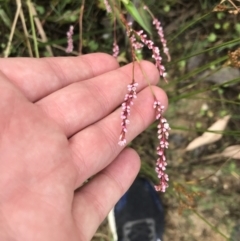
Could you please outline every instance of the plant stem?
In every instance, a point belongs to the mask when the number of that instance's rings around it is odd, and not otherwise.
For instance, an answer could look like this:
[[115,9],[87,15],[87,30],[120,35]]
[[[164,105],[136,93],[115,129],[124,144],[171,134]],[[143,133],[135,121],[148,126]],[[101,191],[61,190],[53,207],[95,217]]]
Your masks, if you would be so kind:
[[12,26],[11,31],[9,38],[9,39],[6,49],[4,53],[4,57],[7,58],[9,55],[11,46],[12,40],[16,26],[17,21],[20,13],[21,7],[22,5],[20,4],[22,3],[16,0],[17,6],[17,8],[14,19]]
[[30,0],[27,0],[27,2],[29,13],[30,20],[32,32],[33,35],[34,47],[36,57],[39,58],[38,44],[37,39],[35,28],[34,22],[33,20],[33,16],[31,7],[31,3]]
[[209,226],[216,232],[220,235],[227,240],[231,241],[230,240],[230,238],[229,238],[218,229],[214,226],[201,215],[196,211],[194,210],[192,210],[195,215],[197,216]]
[[[29,40],[29,36],[27,28],[25,21],[24,13],[23,12],[22,7],[20,11],[20,16],[24,32],[26,40],[26,43],[28,48],[29,56],[32,57],[33,57],[33,55],[31,45]],[[21,0],[17,0],[17,3],[18,1],[21,5]]]
[[82,21],[83,23],[83,17],[85,2],[85,0],[83,0],[82,3],[80,10],[79,25],[80,29],[79,38],[79,55],[82,55],[82,51],[83,35],[83,26]]

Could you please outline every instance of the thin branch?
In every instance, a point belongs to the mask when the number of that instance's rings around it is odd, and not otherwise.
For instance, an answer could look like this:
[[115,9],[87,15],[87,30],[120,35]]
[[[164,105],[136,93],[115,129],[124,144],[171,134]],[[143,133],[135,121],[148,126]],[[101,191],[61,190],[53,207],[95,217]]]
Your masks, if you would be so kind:
[[106,240],[106,241],[110,241],[110,238],[106,235],[102,233],[95,233],[94,237],[96,238],[100,238]]
[[11,45],[13,37],[15,31],[16,25],[20,12],[22,6],[20,1],[16,0],[17,8],[14,19],[11,30],[8,43],[7,44],[6,50],[5,50],[4,54],[4,58],[7,58],[9,56],[10,52]]
[[27,3],[29,14],[31,26],[33,36],[34,46],[35,54],[38,59],[39,57],[38,45],[37,38],[35,28],[35,27],[33,19],[33,14],[31,5],[31,1],[29,0],[27,0]]
[[82,55],[82,51],[83,35],[83,16],[84,12],[85,0],[83,0],[82,3],[80,10],[79,25],[80,30],[79,33],[79,55]]
[[[41,23],[41,22],[37,16],[37,13],[35,8],[33,4],[29,0],[29,3],[31,10],[33,16],[35,16],[34,19],[36,26],[38,30],[39,34],[41,37],[41,38],[44,42],[48,42],[48,39]],[[47,45],[46,48],[50,56],[53,56],[53,52],[52,51],[51,46]]]
[[[52,44],[52,47],[63,51],[65,54],[66,52],[66,48],[65,48],[61,46],[56,44]],[[71,54],[77,56],[80,54],[76,51],[72,51]],[[38,38],[37,37],[37,41],[41,43],[45,43],[44,42],[42,39]],[[29,35],[29,38],[34,39],[34,36],[33,35]]]
[[237,11],[239,11],[239,8],[230,0],[227,1],[230,2],[234,8],[236,8]]
[[[33,54],[31,46],[29,39],[29,36],[28,31],[26,26],[24,14],[22,8],[20,10],[20,16],[24,32],[25,36],[28,49],[29,55],[31,57],[33,57]],[[21,0],[17,0],[16,1],[20,3],[18,4],[21,4]]]
[[197,216],[210,227],[211,227],[212,231],[213,230],[227,240],[231,241],[230,240],[230,238],[229,238],[224,234],[217,228],[213,225],[205,218],[196,211],[194,210],[192,210],[195,215]]
[[193,184],[201,182],[206,180],[215,175],[216,175],[216,173],[222,169],[231,159],[231,157],[229,157],[217,170],[207,176],[197,179],[188,181],[185,183],[189,184]]

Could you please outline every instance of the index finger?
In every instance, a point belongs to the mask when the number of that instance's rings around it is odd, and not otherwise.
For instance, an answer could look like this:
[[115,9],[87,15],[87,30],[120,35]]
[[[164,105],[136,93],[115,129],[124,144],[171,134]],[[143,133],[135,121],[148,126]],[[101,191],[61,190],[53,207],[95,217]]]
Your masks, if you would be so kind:
[[31,101],[34,102],[72,83],[85,80],[118,68],[119,66],[115,58],[109,55],[101,53],[95,53],[76,57],[56,57],[36,59],[37,58],[14,58],[0,59],[0,70],[14,85],[18,87],[23,94]]

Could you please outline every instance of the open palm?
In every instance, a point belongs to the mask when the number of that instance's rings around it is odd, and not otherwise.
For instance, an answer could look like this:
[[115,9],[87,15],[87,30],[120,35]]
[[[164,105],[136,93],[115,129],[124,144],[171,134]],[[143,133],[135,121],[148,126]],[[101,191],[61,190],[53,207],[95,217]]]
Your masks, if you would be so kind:
[[[26,58],[0,59],[0,240],[10,241],[85,241],[90,240],[98,227],[109,211],[132,183],[137,174],[140,164],[139,158],[134,150],[117,146],[121,125],[120,114],[121,110],[117,108],[121,103],[127,90],[126,86],[132,81],[132,69],[131,64],[120,68],[115,60],[110,56],[103,54],[90,54],[79,57],[69,57],[34,59]],[[139,83],[138,96],[131,110],[129,131],[127,137],[128,142],[138,135],[154,120],[153,97],[137,64],[134,78]],[[153,85],[157,83],[159,77],[156,67],[148,62],[143,62],[141,65]],[[163,104],[167,105],[167,97],[160,88],[154,86],[154,92]],[[93,177],[88,183],[83,184],[89,177]]]

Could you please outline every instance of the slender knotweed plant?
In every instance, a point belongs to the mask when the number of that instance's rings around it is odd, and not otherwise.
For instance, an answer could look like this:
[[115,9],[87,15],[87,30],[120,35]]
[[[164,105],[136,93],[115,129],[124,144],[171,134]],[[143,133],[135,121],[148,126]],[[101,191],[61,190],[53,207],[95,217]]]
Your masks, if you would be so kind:
[[[132,2],[128,0],[120,0],[126,9],[136,20],[143,29],[137,30],[133,29],[132,23],[127,21],[120,8],[121,4],[116,4],[114,0],[103,0],[105,7],[107,13],[113,15],[114,31],[113,51],[112,55],[117,58],[119,51],[119,47],[117,43],[116,32],[116,18],[125,28],[127,37],[128,37],[130,46],[133,65],[132,74],[132,82],[127,87],[128,93],[126,94],[122,104],[121,119],[121,130],[118,144],[122,146],[126,145],[127,126],[128,126],[130,122],[129,118],[134,99],[137,98],[137,88],[138,84],[135,79],[134,74],[135,64],[140,62],[137,56],[137,51],[139,51],[145,47],[149,49],[152,53],[152,57],[161,77],[166,81],[167,74],[164,65],[163,66],[159,48],[150,38],[145,30],[146,29],[137,10]],[[166,160],[165,151],[168,147],[168,139],[170,127],[167,121],[163,116],[164,107],[156,97],[156,96],[152,90],[153,96],[153,108],[155,109],[156,119],[158,122],[158,135],[159,143],[157,147],[157,153],[158,157],[155,170],[157,173],[159,180],[159,184],[155,186],[155,190],[164,192],[168,186],[168,176],[165,172],[167,163]],[[171,58],[167,46],[167,42],[164,36],[163,29],[160,22],[152,13],[146,5],[142,7],[149,13],[152,18],[152,23],[158,34],[161,44],[162,42],[163,51],[166,55],[169,62]],[[73,47],[72,37],[73,31],[73,27],[72,26],[67,34],[68,42],[67,52],[71,51]],[[150,88],[152,89],[148,80],[147,80]]]
[[[135,51],[138,51],[145,47],[152,51],[152,57],[158,70],[161,77],[167,82],[166,76],[167,76],[164,65],[162,63],[162,58],[160,54],[160,49],[155,44],[148,36],[146,32],[142,29],[137,31],[132,28],[132,23],[127,22],[124,16],[121,12],[116,6],[114,2],[112,2],[113,8],[107,0],[103,0],[108,13],[116,14],[121,17],[118,18],[125,27],[127,36],[129,40],[133,65],[133,71],[132,82],[127,86],[128,92],[125,96],[122,106],[121,119],[122,119],[121,126],[121,131],[118,144],[123,147],[127,142],[126,140],[127,126],[130,122],[129,118],[132,104],[135,98],[137,98],[137,93],[136,91],[138,84],[135,80],[134,75],[134,68],[135,62],[139,62]],[[159,123],[158,124],[158,134],[159,144],[157,148],[158,159],[157,159],[155,171],[156,171],[159,179],[160,180],[159,185],[154,186],[156,190],[164,192],[168,186],[168,176],[165,172],[167,163],[166,160],[165,151],[168,147],[168,139],[170,127],[167,121],[163,116],[164,107],[161,103],[156,97],[152,91],[154,98],[153,107],[156,113],[156,119]],[[149,13],[152,18],[152,23],[155,27],[163,47],[163,51],[166,55],[170,62],[170,56],[169,51],[167,47],[167,42],[164,36],[163,29],[159,20],[154,16],[146,5],[142,7]],[[116,42],[116,36],[114,36],[113,51],[113,56],[116,57],[119,51],[119,48]],[[131,6],[131,13],[134,14],[133,10],[137,11],[133,4],[129,1],[122,1],[127,9]],[[116,27],[115,15],[114,17],[114,30]],[[113,12],[118,11],[117,13]]]

